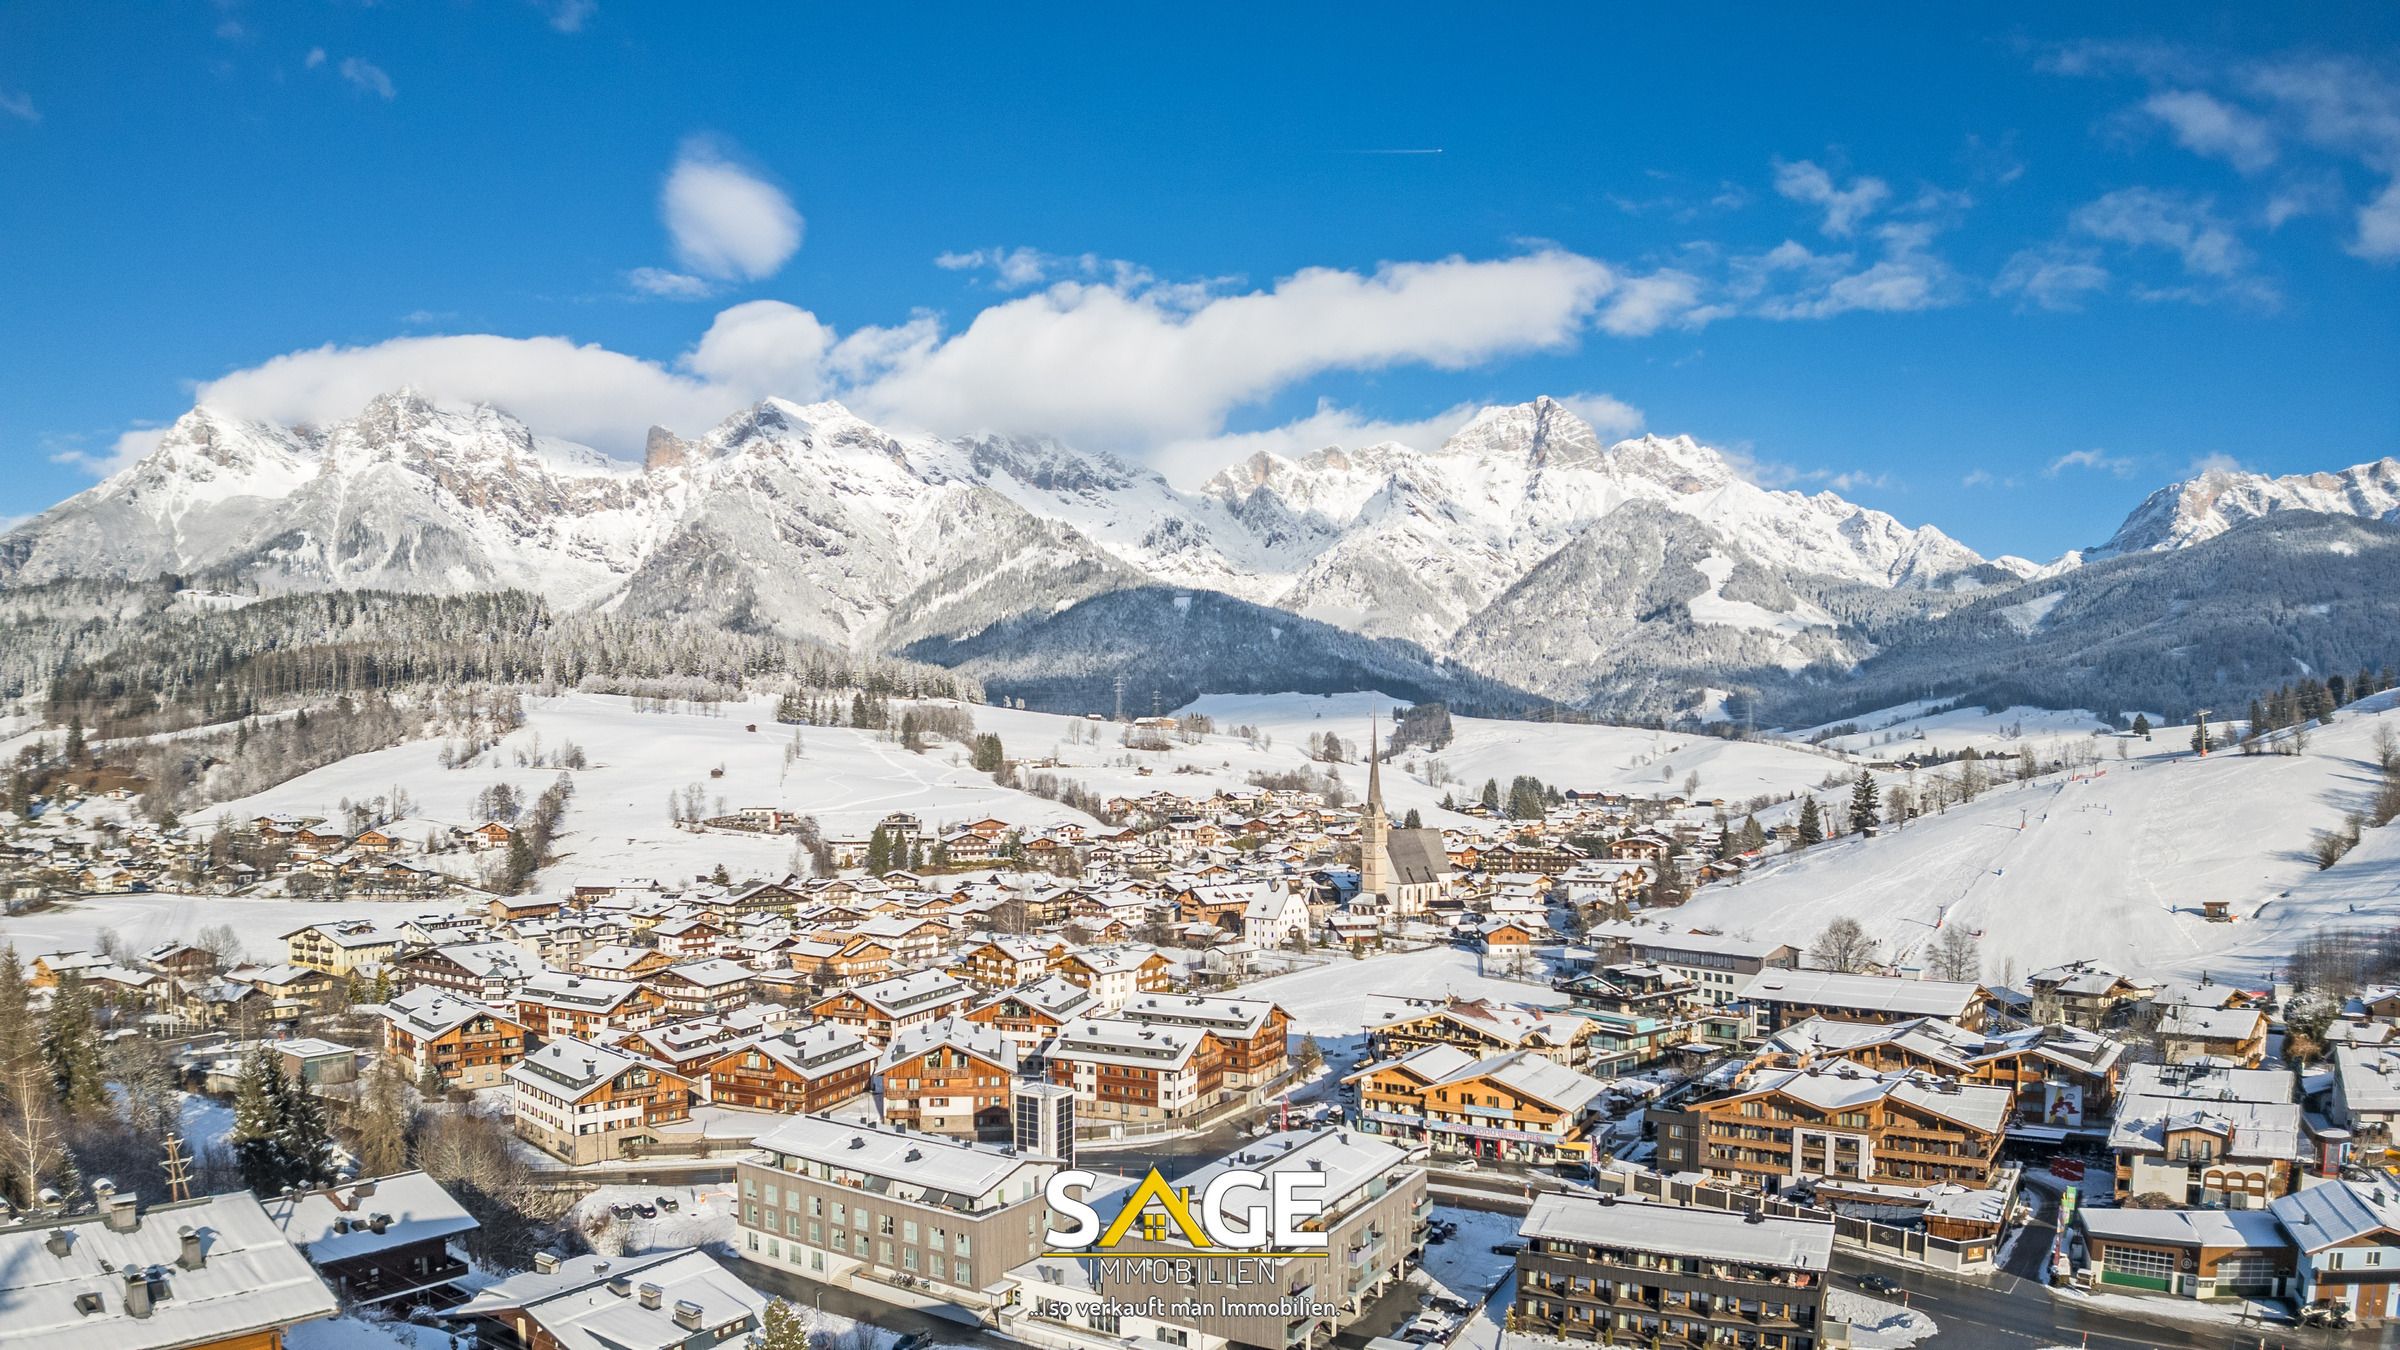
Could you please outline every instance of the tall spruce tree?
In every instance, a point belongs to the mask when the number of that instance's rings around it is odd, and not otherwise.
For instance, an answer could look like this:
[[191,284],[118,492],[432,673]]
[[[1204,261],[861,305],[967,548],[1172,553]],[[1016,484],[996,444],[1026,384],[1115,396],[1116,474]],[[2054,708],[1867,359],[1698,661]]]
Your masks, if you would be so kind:
[[1864,831],[1877,825],[1880,820],[1880,793],[1872,773],[1862,769],[1859,774],[1849,804],[1850,827],[1854,831]]
[[273,1051],[262,1044],[247,1057],[236,1085],[232,1127],[227,1137],[243,1182],[252,1192],[263,1197],[280,1194],[286,1172],[278,1138],[280,1098],[284,1095],[283,1076]]
[[1822,842],[1825,836],[1820,808],[1813,797],[1804,798],[1798,821],[1798,843],[1803,847],[1812,846]]
[[108,1116],[113,1108],[94,1024],[94,1006],[89,986],[72,972],[61,981],[43,1021],[41,1046],[61,1108],[73,1119],[96,1120]]

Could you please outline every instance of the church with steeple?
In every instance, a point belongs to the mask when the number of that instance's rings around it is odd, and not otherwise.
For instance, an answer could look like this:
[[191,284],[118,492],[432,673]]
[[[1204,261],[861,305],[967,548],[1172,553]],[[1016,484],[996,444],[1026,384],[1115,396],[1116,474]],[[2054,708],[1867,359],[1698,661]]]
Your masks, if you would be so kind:
[[1387,921],[1423,916],[1435,900],[1446,894],[1450,869],[1445,843],[1439,829],[1392,828],[1382,795],[1376,727],[1371,723],[1368,753],[1369,769],[1367,795],[1362,816],[1359,899],[1371,903],[1378,902]]

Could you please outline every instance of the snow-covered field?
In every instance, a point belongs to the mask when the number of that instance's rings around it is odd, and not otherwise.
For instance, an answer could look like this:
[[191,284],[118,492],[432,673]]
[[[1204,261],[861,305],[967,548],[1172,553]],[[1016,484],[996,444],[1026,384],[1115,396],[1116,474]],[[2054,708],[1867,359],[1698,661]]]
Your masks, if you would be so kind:
[[[1877,761],[1897,761],[1913,754],[1956,753],[1972,747],[1980,754],[2013,756],[2027,746],[2047,761],[2065,744],[2090,744],[2095,733],[2109,733],[2107,725],[2090,712],[2013,707],[1991,712],[1975,706],[1936,712],[1942,703],[1917,701],[1790,733],[1794,737],[1826,746]],[[1855,726],[1857,731],[1838,735],[1826,734],[1841,726]]]
[[[1387,769],[1383,785],[1393,811],[1435,808],[1446,791],[1470,799],[1487,779],[1497,779],[1504,790],[1513,776],[1527,773],[1559,787],[1655,794],[1681,792],[1687,776],[1698,774],[1700,795],[1737,801],[1762,794],[1780,795],[1816,787],[1830,774],[1850,771],[1843,757],[1771,740],[1741,741],[1628,727],[1545,723],[1453,717],[1454,741],[1439,751],[1411,750],[1399,759],[1400,775]],[[1404,702],[1373,693],[1324,695],[1212,695],[1197,700],[1186,709],[1209,714],[1220,728],[1249,724],[1272,736],[1278,750],[1304,745],[1309,735],[1330,731],[1363,744],[1370,715],[1381,714],[1387,736],[1391,710]],[[1353,788],[1363,787],[1364,769],[1354,765],[1344,771]],[[1443,785],[1426,781],[1433,760],[1446,770]]]
[[1452,995],[1555,1007],[1568,1001],[1539,978],[1523,980],[1479,972],[1480,954],[1447,946],[1415,952],[1360,959],[1337,957],[1328,964],[1243,985],[1237,992],[1244,997],[1269,998],[1287,1010],[1293,1033],[1326,1037],[1350,1037],[1403,1011],[1403,999],[1437,999]]
[[251,960],[281,961],[285,953],[281,935],[314,923],[358,917],[396,920],[419,913],[456,912],[457,903],[421,900],[363,901],[311,901],[184,896],[166,892],[96,897],[66,901],[38,913],[0,918],[0,941],[16,945],[21,956],[56,950],[90,950],[102,931],[114,931],[127,951],[137,953],[165,941],[192,939],[203,927],[230,925]]
[[[1875,839],[1849,837],[1772,862],[1740,883],[1711,885],[1674,916],[1677,923],[1806,944],[1838,915],[1857,918],[1894,958],[1922,957],[1942,922],[1981,930],[1985,978],[2021,977],[2047,964],[2088,956],[2136,973],[2254,979],[2269,975],[2305,931],[2400,921],[2400,839],[2378,830],[2332,870],[2319,872],[2308,851],[2313,836],[2363,804],[2376,779],[2369,748],[2379,724],[2400,725],[2387,693],[2344,710],[2295,757],[2220,752],[2195,760],[2183,728],[2166,728],[2133,759],[2104,758],[2090,773],[1997,788],[1975,802]],[[2203,900],[2230,900],[2237,922],[2212,924],[2200,916]]]
[[[874,732],[777,724],[765,697],[722,706],[716,713],[640,711],[625,697],[572,694],[527,700],[527,725],[461,768],[442,767],[440,741],[420,741],[354,757],[196,816],[244,819],[267,813],[333,816],[343,801],[365,802],[404,791],[415,818],[469,825],[478,793],[504,781],[529,799],[558,773],[515,763],[572,743],[586,754],[561,841],[562,857],[542,877],[552,887],[582,875],[684,879],[723,864],[736,876],[779,874],[794,852],[789,837],[683,832],[670,824],[669,795],[697,783],[707,811],[769,805],[815,816],[830,837],[862,836],[890,811],[911,811],[930,826],[995,816],[1026,827],[1090,820],[1077,811],[995,782],[967,765],[965,748],[946,741],[919,755]],[[1385,772],[1386,796],[1395,814],[1417,807],[1432,821],[1465,822],[1437,810],[1444,793],[1471,798],[1486,779],[1528,774],[1562,786],[1668,793],[1697,773],[1701,793],[1736,799],[1808,789],[1845,767],[1837,756],[1770,742],[1742,743],[1616,727],[1555,725],[1458,718],[1455,743],[1434,755],[1414,751]],[[1208,698],[1192,706],[1225,727],[1251,724],[1266,734],[1255,742],[1220,732],[1189,744],[1170,734],[1165,750],[1136,750],[1121,743],[1123,728],[1066,716],[978,706],[968,708],[979,730],[995,733],[1026,774],[1047,773],[1109,797],[1167,790],[1193,796],[1247,785],[1251,774],[1308,767],[1307,737],[1328,730],[1363,748],[1372,712],[1388,716],[1400,701],[1374,694]],[[1356,762],[1333,766],[1352,793],[1364,793],[1366,768]],[[802,752],[788,763],[784,753],[797,734]],[[1437,759],[1445,781],[1430,782]]]

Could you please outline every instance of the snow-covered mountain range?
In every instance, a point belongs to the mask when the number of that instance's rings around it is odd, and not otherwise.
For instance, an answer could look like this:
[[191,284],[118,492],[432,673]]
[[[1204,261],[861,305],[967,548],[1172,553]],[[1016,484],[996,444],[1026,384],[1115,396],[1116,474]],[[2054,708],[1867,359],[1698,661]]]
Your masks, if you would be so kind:
[[1746,479],[1725,456],[1686,437],[1643,436],[1611,444],[1550,398],[1485,410],[1436,448],[1383,444],[1241,460],[1188,492],[1153,473],[1048,440],[895,435],[832,403],[760,402],[690,441],[656,429],[640,466],[539,436],[492,407],[449,407],[402,390],[329,427],[282,427],[195,408],[142,461],[0,537],[0,584],[177,573],[255,589],[532,590],[565,607],[688,617],[870,650],[979,654],[1023,669],[1034,632],[1091,634],[1094,624],[1046,622],[1112,592],[1216,591],[1246,603],[1228,632],[1251,631],[1278,612],[1405,647],[1546,697],[1581,700],[1625,693],[1628,671],[1673,671],[1676,704],[1711,672],[1842,670],[1874,655],[1873,625],[1933,617],[2102,558],[2185,548],[2269,513],[2298,509],[2384,519],[2400,513],[2400,460],[2292,479],[2214,472],[2153,494],[2106,546],[2041,569],[2017,559],[1987,560],[1932,526],[1912,527],[1834,494],[1767,490]]

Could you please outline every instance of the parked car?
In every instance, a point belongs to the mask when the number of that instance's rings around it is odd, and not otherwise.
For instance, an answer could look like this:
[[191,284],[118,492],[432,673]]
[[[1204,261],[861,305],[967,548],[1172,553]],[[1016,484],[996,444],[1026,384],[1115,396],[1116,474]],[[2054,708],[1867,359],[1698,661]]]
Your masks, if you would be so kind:
[[655,1204],[664,1212],[671,1213],[679,1212],[679,1202],[672,1197],[662,1195],[656,1198]]
[[1491,1245],[1490,1251],[1494,1254],[1513,1257],[1523,1252],[1527,1246],[1526,1242],[1521,1239],[1511,1239]]
[[636,1211],[643,1219],[653,1219],[658,1217],[659,1211],[655,1205],[648,1203],[641,1203],[636,1206]]
[[630,1219],[635,1217],[636,1211],[632,1204],[625,1202],[614,1202],[609,1207],[610,1213],[617,1219]]

